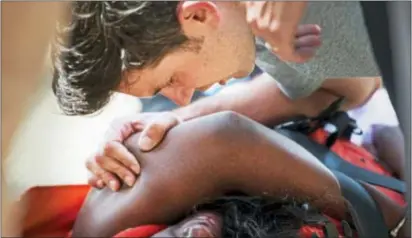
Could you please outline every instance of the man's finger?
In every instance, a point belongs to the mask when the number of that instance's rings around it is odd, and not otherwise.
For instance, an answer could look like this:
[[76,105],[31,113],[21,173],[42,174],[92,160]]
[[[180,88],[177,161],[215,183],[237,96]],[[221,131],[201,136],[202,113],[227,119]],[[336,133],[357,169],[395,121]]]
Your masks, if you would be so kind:
[[299,38],[295,40],[295,49],[310,47],[311,47],[315,48],[320,46],[321,44],[321,39],[319,35],[304,35],[306,36],[299,37]]
[[105,137],[105,141],[117,141],[122,142],[135,133],[139,132],[143,130],[145,123],[145,119],[149,116],[149,112],[145,114],[134,114],[129,116],[116,119],[111,123],[110,122],[110,127],[108,131],[106,131]]
[[296,32],[296,37],[299,37],[307,35],[320,35],[321,33],[321,28],[319,25],[313,24],[302,24],[304,25],[299,25]]
[[104,188],[105,186],[104,181],[99,178],[93,175],[91,175],[88,180],[88,184],[93,187],[100,189]]
[[179,118],[171,114],[170,114],[163,117],[159,116],[159,121],[155,121],[149,124],[143,131],[140,137],[139,142],[139,146],[142,151],[150,151],[162,141],[167,131],[174,127],[175,126],[180,123],[180,122]]
[[171,127],[173,127],[173,125],[168,124],[164,122],[162,123],[157,123],[156,122],[149,124],[147,127],[142,133],[139,140],[139,146],[142,151],[148,151],[152,150],[155,146],[161,142],[167,130]]
[[129,186],[132,186],[135,182],[136,178],[135,175],[122,164],[115,159],[111,157],[103,156],[99,156],[97,157],[96,158],[96,163],[106,172],[111,173],[119,178]]
[[[133,154],[127,150],[127,149],[122,143],[115,141],[110,141],[105,145],[104,150],[104,155],[108,157],[110,157],[116,159],[127,168],[134,172],[135,174],[139,174],[140,172],[140,166],[137,160]],[[111,171],[115,172],[109,168],[103,167],[105,169]]]
[[120,182],[118,178],[117,178],[109,172],[107,172],[98,166],[96,162],[95,163],[96,159],[94,159],[86,162],[86,166],[90,172],[94,174],[94,176],[95,176],[101,179],[111,190],[116,191],[120,188]]
[[257,21],[257,24],[258,28],[262,29],[266,29],[269,28],[271,21],[272,23],[273,15],[273,10],[272,8],[274,3],[266,1],[264,1],[262,6],[261,5],[260,13],[256,21]]
[[303,47],[296,50],[296,58],[295,62],[300,63],[304,63],[311,59],[311,58],[315,56],[317,48],[318,47]]
[[251,23],[257,20],[259,17],[260,16],[263,5],[263,3],[262,2],[254,1],[248,1],[250,2],[246,2],[246,19],[248,23]]

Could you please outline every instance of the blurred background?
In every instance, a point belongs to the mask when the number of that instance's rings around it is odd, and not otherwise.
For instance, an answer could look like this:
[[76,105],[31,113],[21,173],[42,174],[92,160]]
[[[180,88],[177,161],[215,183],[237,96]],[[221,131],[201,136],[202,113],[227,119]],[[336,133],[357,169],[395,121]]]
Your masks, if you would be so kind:
[[15,135],[12,142],[12,147],[5,164],[7,173],[6,178],[11,187],[16,188],[15,195],[19,196],[27,189],[33,186],[42,185],[71,184],[83,184],[87,182],[87,178],[86,169],[84,163],[86,158],[94,151],[95,151],[110,123],[114,118],[133,113],[139,112],[141,108],[141,102],[136,98],[117,93],[102,113],[96,115],[84,117],[71,117],[63,115],[60,111],[57,105],[57,101],[51,89],[51,75],[46,73],[44,82],[45,84],[41,91],[36,93],[35,102],[31,101],[29,105],[35,105],[29,108],[27,116]]

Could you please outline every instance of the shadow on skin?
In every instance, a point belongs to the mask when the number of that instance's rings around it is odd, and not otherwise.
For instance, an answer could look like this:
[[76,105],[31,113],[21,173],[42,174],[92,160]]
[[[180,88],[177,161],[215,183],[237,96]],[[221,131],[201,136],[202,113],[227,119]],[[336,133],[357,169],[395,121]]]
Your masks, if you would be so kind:
[[79,214],[73,230],[73,236],[111,236],[122,230],[144,224],[170,224],[185,215],[195,205],[220,196],[233,191],[238,191],[253,196],[268,196],[281,198],[287,197],[308,202],[322,209],[330,209],[330,213],[342,217],[344,206],[340,196],[339,186],[333,174],[308,152],[294,142],[263,126],[247,118],[231,112],[222,112],[186,122],[171,130],[160,146],[150,153],[142,153],[137,146],[138,134],[131,137],[126,143],[129,150],[138,158],[143,170],[138,181],[132,188],[125,188],[115,194],[108,189],[91,191]]

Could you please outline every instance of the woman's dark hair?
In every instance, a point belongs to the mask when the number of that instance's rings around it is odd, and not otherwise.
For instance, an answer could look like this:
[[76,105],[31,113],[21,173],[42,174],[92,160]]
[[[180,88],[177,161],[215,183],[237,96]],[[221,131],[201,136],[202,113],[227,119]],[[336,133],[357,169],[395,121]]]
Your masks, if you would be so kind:
[[[307,204],[298,203],[291,201],[280,201],[272,198],[262,197],[234,196],[228,196],[200,205],[195,208],[193,212],[202,211],[213,211],[221,215],[223,220],[221,237],[242,238],[299,238],[301,228],[306,225],[328,226],[328,229],[324,229],[325,237],[336,237],[333,235],[338,234],[335,226],[324,216],[316,209],[312,208]],[[317,237],[316,233],[311,236]]]
[[54,66],[54,73],[52,87],[61,108],[66,115],[82,115],[94,113],[107,104],[113,91],[119,86],[121,79],[121,71],[125,68],[134,68],[139,69],[156,64],[160,60],[168,53],[184,45],[189,40],[182,32],[176,13],[178,1],[115,1],[111,2],[89,1],[78,1],[72,3],[71,12],[71,19],[69,24],[57,25],[57,36],[52,45],[52,58]]

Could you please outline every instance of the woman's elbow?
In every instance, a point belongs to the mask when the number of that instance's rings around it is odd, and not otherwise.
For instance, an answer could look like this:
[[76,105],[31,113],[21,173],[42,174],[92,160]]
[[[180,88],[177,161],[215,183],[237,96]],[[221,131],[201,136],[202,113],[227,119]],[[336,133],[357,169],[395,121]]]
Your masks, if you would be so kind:
[[366,103],[370,98],[382,85],[382,81],[381,77],[362,77],[357,78],[352,78],[330,79],[326,80],[324,84],[322,85],[322,89],[333,94],[338,97],[345,97],[344,110],[348,110],[359,107]]

